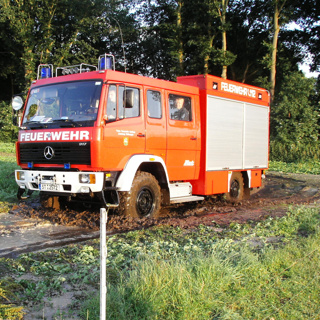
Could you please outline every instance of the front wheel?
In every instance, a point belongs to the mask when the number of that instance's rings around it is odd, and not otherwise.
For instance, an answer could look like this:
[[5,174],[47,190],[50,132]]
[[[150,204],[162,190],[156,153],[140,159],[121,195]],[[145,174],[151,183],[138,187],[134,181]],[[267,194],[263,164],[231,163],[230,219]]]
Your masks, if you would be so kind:
[[151,218],[157,217],[160,211],[161,201],[161,193],[159,184],[155,177],[151,174],[146,172],[138,172],[135,177],[130,191],[120,194],[120,211],[123,215],[132,217],[136,218],[153,217]]
[[244,199],[245,188],[244,187],[244,180],[242,175],[241,172],[233,172],[231,177],[230,184],[230,190],[226,195],[226,199],[231,202],[238,202]]

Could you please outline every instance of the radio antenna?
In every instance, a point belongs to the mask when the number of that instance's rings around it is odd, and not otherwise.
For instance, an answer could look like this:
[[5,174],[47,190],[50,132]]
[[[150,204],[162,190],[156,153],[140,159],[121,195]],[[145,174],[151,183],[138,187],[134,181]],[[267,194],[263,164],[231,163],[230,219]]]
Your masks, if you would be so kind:
[[118,20],[113,17],[109,17],[112,19],[116,22],[120,32],[121,40],[122,48],[123,52],[124,68],[125,74],[126,72],[126,61],[125,52],[123,38],[122,30],[120,25],[118,21]]

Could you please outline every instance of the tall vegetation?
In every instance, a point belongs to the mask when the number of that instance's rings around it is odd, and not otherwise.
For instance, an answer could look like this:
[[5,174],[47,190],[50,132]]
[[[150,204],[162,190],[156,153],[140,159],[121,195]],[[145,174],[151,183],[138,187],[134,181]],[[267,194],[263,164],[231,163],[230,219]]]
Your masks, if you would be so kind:
[[[180,75],[209,73],[242,82],[263,86],[270,90],[272,101],[272,152],[271,156],[277,158],[283,153],[279,150],[296,150],[292,146],[292,140],[301,141],[297,155],[285,159],[297,159],[305,155],[317,156],[318,142],[318,124],[312,120],[307,131],[307,118],[319,111],[319,90],[301,74],[298,76],[298,65],[309,58],[309,64],[313,72],[320,69],[319,31],[319,7],[316,0],[159,0],[150,1],[142,0],[99,0],[95,1],[83,0],[43,0],[0,0],[0,84],[2,88],[0,95],[1,109],[8,108],[8,102],[13,94],[25,91],[36,76],[36,68],[39,63],[51,63],[56,66],[77,64],[83,61],[94,65],[98,55],[107,52],[115,54],[118,70],[171,80]],[[298,90],[305,98],[301,98],[299,104],[290,100],[297,84],[293,80],[288,83],[288,77],[299,78],[304,83],[309,83],[305,91]],[[290,109],[289,113],[294,115],[289,121],[295,129],[290,131],[287,127],[283,132],[280,128],[284,109]],[[301,139],[301,131],[298,127],[302,120],[305,131],[312,141],[305,144]],[[1,117],[11,113],[3,110]]]

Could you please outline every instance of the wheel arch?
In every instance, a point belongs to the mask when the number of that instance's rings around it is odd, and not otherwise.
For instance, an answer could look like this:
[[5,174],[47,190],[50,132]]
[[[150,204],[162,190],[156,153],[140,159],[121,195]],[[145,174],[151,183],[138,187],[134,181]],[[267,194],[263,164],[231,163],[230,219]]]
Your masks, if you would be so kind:
[[142,171],[147,172],[151,174],[156,178],[159,183],[161,190],[162,196],[162,200],[163,204],[167,204],[170,202],[169,187],[169,180],[167,170],[164,162],[162,158],[157,156],[149,155],[133,155],[129,160],[124,169],[121,173],[116,183],[117,191],[124,192],[129,192],[136,174],[138,171]]
[[246,188],[250,188],[251,180],[251,170],[245,170],[243,171],[229,171],[228,174],[228,192],[230,192],[230,185],[232,174],[235,172],[240,172],[243,178],[244,186]]
[[251,175],[251,170],[246,170],[248,171],[243,171],[241,172],[244,180],[244,186],[245,188],[249,188],[250,187]]
[[[241,200],[245,200],[250,198],[250,194],[251,174],[251,170],[245,170],[243,171],[229,171],[228,174],[228,188],[227,199],[232,202],[237,202]],[[238,175],[241,180],[240,183],[242,186],[240,184],[240,188],[239,190],[240,194],[238,199],[233,198],[231,195],[231,182],[232,178],[234,175]]]

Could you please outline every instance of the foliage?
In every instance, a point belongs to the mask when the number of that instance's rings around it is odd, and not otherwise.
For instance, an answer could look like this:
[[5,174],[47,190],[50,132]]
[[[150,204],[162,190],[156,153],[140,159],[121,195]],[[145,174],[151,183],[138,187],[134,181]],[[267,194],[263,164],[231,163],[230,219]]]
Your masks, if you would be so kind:
[[13,320],[18,320],[23,319],[23,316],[25,312],[23,311],[23,307],[12,304],[9,299],[8,296],[10,294],[4,281],[0,281],[0,319]]
[[[108,284],[108,319],[208,319],[217,318],[221,319],[280,318],[311,318],[320,312],[317,297],[319,291],[317,266],[319,262],[319,215],[316,209],[299,208],[288,212],[288,216],[280,219],[269,219],[254,226],[234,224],[224,237],[218,240],[211,228],[200,227],[198,232],[183,234],[178,230],[179,238],[170,229],[162,230],[160,239],[155,234],[149,238],[141,232],[134,237],[121,237],[108,244],[112,256],[114,244],[117,248],[117,253],[125,255],[124,263],[112,262],[122,269],[118,282]],[[84,308],[83,317],[87,312],[89,306],[89,320],[97,317],[98,297],[88,301]]]
[[15,145],[14,143],[4,142],[0,142],[0,154],[5,154],[10,158],[14,157],[15,155]]
[[319,175],[320,173],[320,161],[316,160],[313,161],[309,160],[310,161],[302,162],[297,162],[287,163],[279,161],[270,161],[269,164],[269,170],[287,173],[293,173],[310,174],[314,174]]
[[[102,1],[76,0],[71,2],[64,0],[60,1],[54,0],[30,0],[22,2],[16,1],[0,0],[0,22],[6,26],[16,44],[15,56],[20,58],[15,65],[15,70],[25,70],[22,76],[23,82],[19,83],[21,91],[26,89],[32,80],[36,78],[37,64],[42,63],[52,63],[57,66],[83,63],[96,64],[98,55],[104,53],[107,48],[115,51],[112,42],[121,49],[121,41],[113,41],[113,28],[114,21],[110,22],[111,18],[117,20],[116,15],[122,15],[122,19],[126,26],[123,30],[132,33],[134,23],[125,7],[120,1]],[[6,39],[4,50],[12,50],[10,39]],[[14,71],[14,77],[21,73]],[[122,56],[121,51],[117,50]]]
[[311,71],[320,71],[320,59],[319,36],[320,32],[319,19],[320,9],[317,0],[301,0],[300,5],[297,9],[297,22],[303,31],[299,33],[299,40],[307,49],[306,51],[311,59],[307,59],[311,62]]
[[2,201],[9,201],[11,202],[16,201],[16,195],[17,185],[15,181],[14,174],[14,170],[18,168],[16,163],[15,150],[15,145],[12,143],[0,143],[0,212],[7,210],[7,204]]
[[283,84],[271,111],[271,136],[270,151],[271,159],[274,160],[290,162],[311,159],[317,159],[319,156],[318,139],[318,106],[313,105],[309,99],[315,92],[315,83],[314,79],[306,79],[299,71],[285,76]]
[[17,139],[18,128],[13,125],[13,121],[12,117],[13,115],[11,106],[10,106],[5,102],[0,102],[0,141],[5,142],[15,142]]
[[[85,63],[96,64],[98,55],[106,52],[113,53],[116,58],[116,69],[171,80],[181,75],[208,73],[218,75],[228,67],[228,77],[233,80],[262,86],[273,91],[276,76],[275,99],[271,116],[272,123],[271,156],[274,160],[294,161],[318,156],[317,127],[313,127],[315,117],[310,113],[319,111],[319,91],[311,95],[309,80],[297,75],[298,65],[308,58],[313,70],[319,69],[319,7],[315,0],[267,0],[190,1],[172,0],[138,1],[118,0],[97,1],[37,0],[18,1],[0,0],[0,83],[3,89],[0,94],[0,121],[3,129],[0,133],[0,141],[13,141],[16,136],[16,129],[11,126],[10,111],[3,101],[9,99],[15,93],[23,92],[29,87],[30,81],[36,77],[37,65],[41,63],[51,63],[55,66],[70,65]],[[289,109],[290,115],[296,110],[300,116],[287,118]],[[279,30],[279,36],[274,28],[277,19]],[[272,84],[269,79],[270,69],[273,69]],[[298,96],[301,108],[299,112],[296,102]],[[292,23],[300,27],[292,30]],[[277,53],[275,65],[274,51]],[[302,107],[307,107],[302,114]],[[281,123],[281,116],[286,124]],[[295,101],[291,106],[289,101]]]

